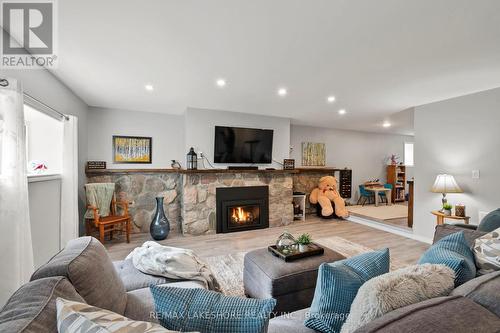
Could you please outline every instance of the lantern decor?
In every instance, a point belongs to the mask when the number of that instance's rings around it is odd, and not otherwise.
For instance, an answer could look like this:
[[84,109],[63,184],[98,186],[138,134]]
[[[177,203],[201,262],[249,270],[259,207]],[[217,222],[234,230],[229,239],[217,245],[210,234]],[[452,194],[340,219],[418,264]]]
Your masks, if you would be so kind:
[[282,253],[286,255],[294,253],[297,249],[297,242],[293,236],[286,230],[285,230],[283,234],[280,235],[276,242],[276,248]]
[[196,170],[197,168],[197,155],[195,152],[193,147],[191,147],[187,155],[187,162],[186,166],[187,170]]

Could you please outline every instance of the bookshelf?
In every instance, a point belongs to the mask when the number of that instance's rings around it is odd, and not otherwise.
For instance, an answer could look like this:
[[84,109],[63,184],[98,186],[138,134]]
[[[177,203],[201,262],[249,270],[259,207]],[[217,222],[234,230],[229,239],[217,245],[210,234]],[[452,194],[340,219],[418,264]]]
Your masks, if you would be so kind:
[[342,198],[346,199],[350,199],[352,196],[352,170],[348,169],[341,169],[339,173],[339,193]]
[[406,179],[406,167],[403,165],[387,165],[387,183],[392,184],[393,188],[392,195],[392,202],[404,202],[406,193],[405,189]]

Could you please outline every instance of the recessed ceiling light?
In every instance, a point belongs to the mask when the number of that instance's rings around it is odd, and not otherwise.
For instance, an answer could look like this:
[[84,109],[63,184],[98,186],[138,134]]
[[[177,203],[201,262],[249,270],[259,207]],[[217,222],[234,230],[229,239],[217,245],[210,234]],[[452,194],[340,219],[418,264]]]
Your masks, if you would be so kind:
[[385,121],[382,126],[385,128],[391,127],[391,123],[387,121]]
[[226,81],[223,79],[221,78],[216,80],[216,85],[219,87],[225,87],[226,85]]
[[328,96],[327,99],[328,103],[332,103],[335,102],[336,99],[335,96]]
[[344,109],[340,109],[338,112],[338,114],[342,115],[346,114],[346,110]]
[[287,89],[285,88],[281,88],[279,89],[278,90],[278,95],[283,97],[287,95]]
[[149,91],[153,91],[154,90],[154,86],[151,84],[147,84],[144,86],[145,90]]

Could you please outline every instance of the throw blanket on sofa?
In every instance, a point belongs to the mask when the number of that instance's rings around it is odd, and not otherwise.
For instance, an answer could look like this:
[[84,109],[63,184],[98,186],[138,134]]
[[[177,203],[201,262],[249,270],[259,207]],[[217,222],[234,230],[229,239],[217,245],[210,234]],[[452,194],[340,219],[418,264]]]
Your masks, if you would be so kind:
[[204,283],[207,288],[211,290],[220,291],[220,287],[208,265],[201,261],[192,250],[166,246],[164,246],[152,241],[147,241],[140,247],[135,248],[125,259],[131,259],[134,267],[144,273],[168,278],[200,281]]

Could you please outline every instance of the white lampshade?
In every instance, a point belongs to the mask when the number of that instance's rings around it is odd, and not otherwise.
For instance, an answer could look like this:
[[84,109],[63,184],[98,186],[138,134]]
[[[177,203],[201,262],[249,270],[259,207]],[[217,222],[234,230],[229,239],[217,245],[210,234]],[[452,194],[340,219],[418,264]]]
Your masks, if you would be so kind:
[[437,175],[436,179],[431,189],[431,192],[438,193],[461,193],[463,192],[459,186],[458,185],[453,176],[448,174],[441,174]]

